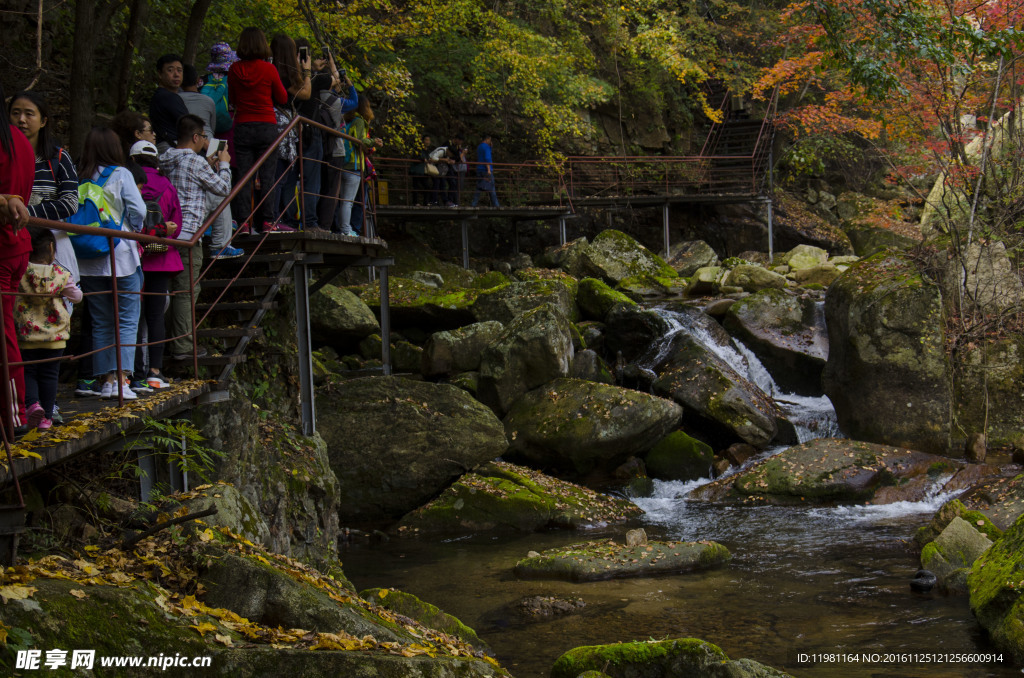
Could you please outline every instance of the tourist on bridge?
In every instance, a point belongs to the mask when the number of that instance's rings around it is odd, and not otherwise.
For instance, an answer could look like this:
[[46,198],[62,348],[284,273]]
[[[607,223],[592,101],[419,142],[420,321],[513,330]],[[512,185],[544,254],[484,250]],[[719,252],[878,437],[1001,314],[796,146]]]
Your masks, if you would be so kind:
[[490,134],[485,134],[481,142],[476,148],[477,174],[478,179],[471,206],[476,208],[481,192],[487,193],[492,207],[500,207],[496,192],[491,143],[492,139]]
[[183,67],[181,57],[173,54],[165,54],[159,58],[156,64],[158,86],[151,100],[149,114],[156,136],[156,145],[161,154],[176,144],[176,120],[189,113],[184,102],[178,94],[183,76]]

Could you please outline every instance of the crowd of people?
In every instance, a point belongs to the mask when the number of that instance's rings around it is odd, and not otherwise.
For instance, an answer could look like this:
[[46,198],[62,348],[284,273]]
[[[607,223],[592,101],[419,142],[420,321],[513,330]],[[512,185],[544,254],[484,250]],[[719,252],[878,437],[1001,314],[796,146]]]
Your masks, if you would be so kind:
[[435,147],[429,135],[424,135],[421,140],[418,162],[411,166],[409,172],[412,178],[412,197],[415,205],[455,207],[460,206],[467,175],[475,170],[476,184],[470,206],[476,207],[481,195],[486,195],[492,208],[501,206],[497,197],[493,161],[492,138],[490,134],[484,134],[476,149],[474,170],[467,161],[468,149],[459,135],[453,136],[445,145]]
[[[171,386],[163,371],[165,354],[180,361],[193,357],[191,294],[203,265],[203,250],[89,235],[69,235],[68,231],[27,226],[30,217],[129,231],[192,242],[206,223],[209,256],[218,259],[240,257],[245,251],[232,245],[234,232],[260,233],[301,229],[355,235],[364,231],[363,184],[372,167],[368,156],[383,143],[369,133],[374,111],[332,59],[312,59],[310,43],[279,34],[269,43],[260,29],[246,28],[239,37],[236,52],[225,42],[214,44],[204,77],[178,55],[166,54],[155,63],[157,85],[146,113],[122,110],[106,125],[92,128],[77,159],[57,141],[48,101],[37,91],[18,92],[8,100],[0,87],[0,98],[7,103],[8,125],[0,125],[0,290],[3,294],[4,348],[10,367],[11,387],[0,389],[4,425],[10,437],[31,428],[46,429],[61,421],[56,400],[60,361],[71,335],[71,314],[79,319],[77,395],[126,399]],[[274,145],[297,114],[352,136],[345,140],[311,125],[293,127],[284,144]],[[264,155],[266,159],[248,181],[242,182]],[[296,191],[300,175],[304,184],[301,195]]]

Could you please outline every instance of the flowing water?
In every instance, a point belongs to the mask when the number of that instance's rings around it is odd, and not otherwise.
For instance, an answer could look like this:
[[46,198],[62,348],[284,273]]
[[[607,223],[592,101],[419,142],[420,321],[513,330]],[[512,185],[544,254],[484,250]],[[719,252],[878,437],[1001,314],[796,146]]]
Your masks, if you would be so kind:
[[[633,500],[646,511],[642,523],[651,539],[715,540],[729,548],[734,557],[726,567],[711,571],[651,578],[582,583],[516,580],[511,567],[528,552],[584,541],[623,538],[624,528],[511,536],[475,535],[436,541],[395,541],[378,545],[349,547],[342,555],[346,573],[359,588],[386,586],[408,591],[460,618],[475,630],[516,678],[547,677],[554,660],[566,650],[582,645],[677,637],[696,637],[717,644],[732,658],[749,657],[802,678],[869,677],[981,678],[1021,675],[1009,662],[978,661],[974,654],[995,653],[969,610],[967,598],[911,593],[908,583],[917,569],[917,554],[907,545],[913,534],[950,495],[935,494],[924,501],[877,506],[846,506],[826,508],[730,507],[688,503],[681,497],[707,479],[688,483],[656,481],[654,496]],[[796,426],[800,440],[839,434],[829,400],[781,393],[758,359],[740,343],[727,340],[689,315],[661,310],[673,331],[697,337],[734,369],[776,399]],[[581,598],[586,604],[578,613],[554,618],[529,618],[517,608],[522,598],[536,595]],[[671,332],[643,358],[649,368],[664,358],[670,344]],[[933,655],[928,662],[908,660],[907,655]]]

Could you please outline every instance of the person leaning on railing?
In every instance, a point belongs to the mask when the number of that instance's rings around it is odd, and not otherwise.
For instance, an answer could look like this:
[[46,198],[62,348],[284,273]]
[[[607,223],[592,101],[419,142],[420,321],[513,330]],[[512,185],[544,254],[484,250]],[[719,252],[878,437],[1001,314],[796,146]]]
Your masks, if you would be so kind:
[[[31,194],[34,180],[34,153],[31,145],[22,132],[13,125],[0,124],[0,294],[2,303],[7,363],[21,362],[14,319],[14,299],[11,295],[16,292],[27,266],[31,243],[29,234],[25,227],[29,217],[26,201]],[[12,439],[16,428],[23,427],[25,420],[24,389],[24,368],[12,365],[9,369],[10,389],[0,384],[0,414],[8,439]],[[6,100],[2,85],[0,85],[0,100]]]

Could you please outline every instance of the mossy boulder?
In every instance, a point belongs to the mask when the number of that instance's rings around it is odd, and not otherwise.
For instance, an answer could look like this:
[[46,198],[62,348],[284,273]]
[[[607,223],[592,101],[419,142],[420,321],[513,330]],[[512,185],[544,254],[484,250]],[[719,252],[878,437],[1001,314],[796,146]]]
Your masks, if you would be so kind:
[[374,606],[386,609],[412,619],[425,626],[455,637],[479,649],[486,648],[486,644],[482,642],[473,629],[467,626],[456,617],[445,612],[436,606],[421,600],[412,594],[388,588],[372,588],[359,592],[360,597],[369,602]]
[[394,369],[398,372],[411,373],[419,374],[422,368],[423,358],[423,348],[405,340],[399,340],[392,345],[391,358]]
[[401,278],[408,278],[416,271],[436,273],[451,287],[469,287],[477,276],[474,271],[465,269],[458,264],[441,261],[427,244],[413,237],[405,237],[400,234],[394,233],[388,239],[388,251],[395,256],[395,264],[390,268],[391,276]]
[[502,323],[495,321],[487,321],[469,325],[454,330],[439,332],[432,334],[424,347],[422,359],[422,373],[431,377],[460,372],[479,370],[481,354],[486,347],[498,338],[504,328]]
[[681,277],[690,277],[700,268],[717,265],[719,257],[712,247],[702,240],[680,242],[673,244],[670,249],[670,255],[667,262]]
[[517,271],[514,275],[515,280],[527,282],[543,282],[556,281],[560,282],[566,286],[573,297],[577,296],[579,281],[571,275],[561,270],[549,268],[540,268],[528,267]]
[[572,293],[566,285],[559,280],[537,280],[522,282],[512,282],[481,293],[473,304],[471,309],[477,321],[497,321],[506,325],[523,312],[534,309],[545,304],[550,304],[559,309],[566,318],[573,319],[578,318],[578,313]]
[[616,289],[631,299],[640,302],[651,299],[656,299],[671,296],[681,296],[688,290],[688,281],[684,278],[656,276],[649,274],[641,274],[625,278],[616,285]]
[[[972,485],[968,491],[960,495],[956,501],[960,508],[955,514],[963,516],[968,521],[973,523],[982,518],[989,520],[999,530],[1009,529],[1024,512],[1024,474],[1011,478],[993,478]],[[948,515],[946,522],[953,516]],[[989,537],[994,536],[989,531]]]
[[331,467],[341,486],[338,513],[342,520],[377,520],[400,517],[435,496],[467,469],[504,454],[507,446],[502,425],[490,410],[463,390],[451,385],[417,382],[394,377],[373,377],[347,381],[317,392],[319,431],[326,441]]
[[479,372],[475,371],[469,371],[454,375],[449,379],[449,383],[468,392],[475,397],[478,389],[479,381]]
[[644,453],[679,424],[683,409],[672,401],[629,389],[575,379],[564,378],[554,380],[543,387],[529,392],[514,402],[504,421],[510,445],[509,455],[545,467],[567,468],[585,474],[596,468],[612,469],[630,456]]
[[720,291],[724,279],[728,272],[726,268],[718,266],[702,267],[695,271],[690,278],[686,290],[687,296],[696,296],[714,294]]
[[558,307],[548,302],[538,307],[518,315],[484,351],[481,357],[478,397],[498,413],[504,414],[516,399],[529,390],[568,374],[574,354],[572,326],[570,322]]
[[369,335],[380,332],[380,326],[375,315],[363,301],[349,290],[331,285],[326,285],[310,298],[310,329],[314,340],[330,344],[345,339],[360,339]]
[[590,244],[584,236],[565,244],[547,249],[537,259],[537,265],[548,268],[557,268],[576,278],[585,277],[583,256],[590,248]]
[[578,678],[602,671],[612,678],[672,678],[677,677],[698,678],[792,678],[787,674],[748,659],[732,660],[716,645],[694,638],[676,638],[678,639],[638,641],[605,645],[576,647],[559,657],[552,668],[551,678]]
[[672,399],[684,406],[688,413],[692,413],[722,429],[729,435],[756,446],[762,446],[773,440],[778,432],[777,419],[779,412],[770,397],[690,335],[680,333],[674,338],[668,359],[656,367],[657,377],[653,384],[653,392],[657,395]]
[[950,448],[955,449],[962,448],[967,437],[973,432],[985,432],[990,448],[1019,444],[1024,433],[1024,372],[1024,334],[1014,333],[1006,337],[972,341],[958,348],[957,359],[953,373],[954,389],[954,425],[951,429]]
[[616,304],[606,315],[604,337],[608,356],[614,356],[621,352],[625,361],[632,362],[649,350],[653,342],[665,336],[669,331],[670,327],[667,321],[654,310],[644,308],[631,304]]
[[760,266],[747,264],[740,264],[732,268],[722,282],[722,286],[737,287],[749,292],[755,292],[765,289],[785,289],[788,284],[785,277]]
[[590,246],[581,250],[581,261],[583,268],[589,276],[602,279],[611,284],[617,284],[623,279],[643,274],[668,278],[678,277],[677,273],[660,258],[627,234],[609,228],[596,236]]
[[[448,285],[439,289],[408,278],[394,277],[389,279],[389,299],[391,318],[394,328],[417,327],[429,332],[460,327],[476,321],[471,308],[481,290]],[[376,315],[380,315],[380,282],[376,282],[359,287],[359,297]]]
[[[217,510],[216,514],[204,519],[207,524],[225,527],[251,541],[268,547],[272,546],[269,527],[263,517],[248,499],[235,486],[225,483],[216,483],[211,485],[204,485],[186,494],[181,503],[191,513],[213,508]],[[168,500],[173,501],[176,497],[172,495]]]
[[571,378],[607,384],[613,385],[615,380],[608,366],[600,356],[594,350],[586,349],[576,353],[571,364],[569,375]]
[[594,278],[583,278],[579,283],[576,299],[578,305],[584,317],[603,322],[611,309],[618,304],[623,304],[627,306],[636,306],[635,302],[624,294],[611,288],[602,280]]
[[518,577],[533,579],[554,579],[578,582],[662,575],[709,569],[723,565],[731,559],[731,553],[722,545],[712,541],[689,542],[666,542],[650,541],[643,545],[629,546],[610,540],[601,542],[589,542],[546,550],[537,555],[520,560],[515,566],[515,573]]
[[839,276],[842,272],[839,267],[831,263],[827,263],[818,266],[790,271],[785,276],[802,286],[812,285],[826,288],[832,284]]
[[830,288],[825,305],[830,350],[823,376],[825,391],[835,407],[841,431],[852,438],[942,454],[949,452],[951,397],[952,386],[943,330],[945,320],[939,287],[922,274],[909,258],[892,252],[881,253],[852,265]]
[[827,263],[830,254],[824,249],[808,245],[799,245],[780,256],[780,263],[789,266],[791,271],[810,269]]
[[994,644],[1002,650],[1010,654],[1014,663],[1018,665],[1024,664],[1024,564],[1024,518],[1019,518],[1000,539],[973,563],[968,578],[968,588],[971,608],[981,626],[985,628]]
[[967,577],[970,567],[979,556],[992,546],[992,541],[972,525],[960,517],[954,517],[938,537],[924,548],[921,554],[921,567],[934,573],[943,589],[951,593],[967,593]]
[[721,503],[741,502],[757,504],[798,505],[861,503],[887,504],[899,501],[919,501],[937,486],[950,488],[951,476],[964,465],[945,458],[911,450],[844,439],[819,438],[789,448],[778,454],[756,463],[742,471],[697,488],[689,493],[688,499]]
[[481,466],[462,477],[430,503],[406,515],[397,528],[400,534],[458,533],[488,531],[508,531],[531,532],[554,527],[571,529],[599,524],[614,523],[637,517],[644,512],[628,501],[599,494],[586,488],[553,478],[536,471],[504,462],[492,462]]
[[829,347],[823,305],[812,298],[800,297],[783,290],[770,289],[760,291],[732,304],[725,316],[724,326],[755,352],[774,377],[777,384],[785,391],[817,396],[822,394],[821,376],[828,357]]
[[920,240],[909,237],[884,228],[860,225],[846,227],[846,232],[853,246],[854,252],[861,257],[868,257],[886,250],[906,250],[920,244]]
[[651,477],[663,480],[677,480],[688,481],[708,477],[715,453],[711,447],[681,431],[674,431],[657,443],[648,453],[644,459],[647,472]]

